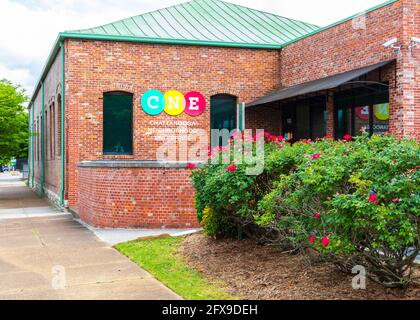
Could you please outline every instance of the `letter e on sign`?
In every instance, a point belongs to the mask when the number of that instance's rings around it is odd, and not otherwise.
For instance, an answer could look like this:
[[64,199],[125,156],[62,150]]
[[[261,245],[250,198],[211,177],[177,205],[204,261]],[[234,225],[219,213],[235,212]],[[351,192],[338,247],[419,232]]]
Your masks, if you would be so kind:
[[185,113],[191,116],[195,117],[201,115],[205,110],[206,106],[206,102],[204,97],[200,92],[192,91],[185,95],[185,99],[186,103]]

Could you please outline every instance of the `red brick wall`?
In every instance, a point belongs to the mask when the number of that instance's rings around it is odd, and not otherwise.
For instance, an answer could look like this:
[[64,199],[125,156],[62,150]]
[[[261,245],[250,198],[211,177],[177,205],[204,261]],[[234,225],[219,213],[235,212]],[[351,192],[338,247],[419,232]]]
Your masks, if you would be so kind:
[[420,138],[420,47],[409,49],[412,37],[420,38],[420,0],[400,0],[403,6],[402,28],[400,31],[399,38],[403,46],[402,52],[397,61],[396,78],[396,102],[399,106],[393,118],[394,122],[395,132],[402,136],[412,136]]
[[[60,138],[60,109],[59,105],[61,88],[61,73],[60,52],[59,52],[51,67],[44,81],[44,108],[47,113],[47,118],[45,118],[44,131],[44,147],[45,177],[44,190],[47,195],[52,201],[57,202],[59,197],[61,181],[61,160],[60,147],[57,143]],[[42,89],[40,89],[35,97],[34,102],[29,113],[31,118],[31,125],[34,124],[31,130],[34,135],[34,140],[31,139],[29,156],[30,168],[30,178],[31,180],[34,172],[34,188],[40,192],[42,176],[41,137],[42,94]],[[32,186],[32,179],[29,184]],[[32,153],[34,153],[34,157],[32,159]]]
[[[410,52],[408,48],[412,36],[420,36],[420,0],[400,0],[356,18],[337,25],[284,47],[281,52],[281,86],[287,87],[349,71],[396,58],[396,62],[382,69],[380,77],[373,72],[367,78],[378,81],[390,81],[390,131],[400,136],[420,136],[420,49],[416,48]],[[328,100],[328,106],[327,119],[328,135],[333,135],[333,100]],[[396,49],[385,48],[382,44],[394,37],[398,37],[398,45],[403,45],[401,53],[397,53]],[[277,119],[267,117],[266,127],[271,127],[276,123]],[[255,120],[250,119],[251,113],[246,123],[256,122],[261,115],[257,115]]]
[[[399,1],[370,12],[356,19],[350,20],[291,44],[282,49],[281,57],[282,61],[281,77],[283,86],[291,86],[364,67],[392,59],[397,58],[395,50],[383,47],[383,43],[400,34],[402,16],[401,1]],[[381,78],[374,80],[390,81],[390,130],[395,132],[395,117],[397,110],[401,108],[397,100],[397,86],[393,78],[395,66],[384,68]],[[333,101],[329,100],[327,116],[327,134],[333,136],[334,119],[333,112]]]
[[82,220],[97,227],[124,227],[171,228],[185,228],[198,227],[195,211],[193,205],[194,191],[189,180],[190,171],[182,169],[142,168],[124,168],[118,169],[112,168],[79,168],[80,190],[79,213]]
[[[119,159],[138,160],[156,160],[156,149],[162,144],[146,133],[147,129],[154,126],[149,121],[172,120],[187,120],[196,122],[196,127],[209,131],[210,121],[210,96],[217,94],[230,94],[238,97],[238,102],[248,102],[277,88],[280,83],[279,50],[262,50],[235,48],[223,48],[96,41],[66,40],[66,89],[68,174],[67,185],[69,205],[74,208],[89,221],[95,221],[87,214],[89,207],[93,213],[100,214],[100,207],[105,205],[106,196],[97,197],[99,185],[92,183],[89,178],[95,169],[81,169],[77,167],[78,163],[85,160]],[[103,93],[116,90],[126,91],[134,94],[134,152],[133,156],[115,157],[103,156],[102,151]],[[164,114],[154,117],[145,114],[141,109],[139,101],[143,93],[151,89],[159,90],[164,93],[172,88],[184,93],[194,90],[201,92],[207,99],[207,110],[203,115],[194,118],[187,115],[172,117]],[[138,189],[142,179],[139,175],[125,183],[125,188],[137,188],[140,197],[151,196],[159,198],[168,181],[164,180],[161,171],[145,169],[139,171],[150,178],[156,175],[152,185]],[[190,216],[189,222],[195,220],[192,199],[190,196],[182,203],[175,199],[161,198],[171,202],[170,206],[174,209],[174,203],[179,204]],[[123,221],[123,212],[119,218],[119,226],[132,225],[133,218],[127,217],[127,221]],[[142,220],[142,205],[139,201],[137,212],[141,215],[135,223],[141,224],[151,220]],[[154,210],[163,214],[160,208],[165,206],[164,202],[154,202]],[[117,177],[110,168],[105,172]],[[178,173],[190,183],[185,173]],[[151,210],[151,205],[146,203],[147,210]],[[125,171],[114,171],[120,173]]]
[[330,76],[396,58],[394,50],[385,48],[381,45],[399,34],[401,27],[401,0],[392,4],[368,13],[362,18],[358,20],[350,20],[291,44],[283,48],[281,54],[282,63],[281,74],[282,85],[286,87]]
[[275,103],[268,106],[258,106],[246,108],[245,125],[246,129],[263,129],[267,132],[274,135],[278,135],[282,134],[282,115],[280,107]]
[[[282,62],[281,81],[283,86],[290,86],[363,67],[396,58],[397,62],[383,71],[382,80],[390,81],[390,131],[400,136],[419,136],[420,126],[420,70],[420,49],[415,49],[410,53],[408,47],[412,36],[419,35],[420,0],[401,0],[370,12],[358,19],[348,21],[289,45],[282,49],[281,58]],[[381,45],[394,37],[398,37],[398,43],[404,46],[398,55],[395,49],[385,48]],[[332,116],[329,120],[329,126],[332,127]]]

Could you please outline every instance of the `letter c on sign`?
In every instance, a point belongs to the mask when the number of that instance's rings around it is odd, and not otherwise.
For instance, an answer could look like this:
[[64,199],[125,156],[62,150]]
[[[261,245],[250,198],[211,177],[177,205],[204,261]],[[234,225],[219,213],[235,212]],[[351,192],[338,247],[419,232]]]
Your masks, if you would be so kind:
[[141,105],[145,113],[149,115],[154,116],[158,115],[163,112],[163,111],[165,107],[165,100],[163,95],[160,91],[156,90],[150,90],[146,92],[145,92],[141,100]]

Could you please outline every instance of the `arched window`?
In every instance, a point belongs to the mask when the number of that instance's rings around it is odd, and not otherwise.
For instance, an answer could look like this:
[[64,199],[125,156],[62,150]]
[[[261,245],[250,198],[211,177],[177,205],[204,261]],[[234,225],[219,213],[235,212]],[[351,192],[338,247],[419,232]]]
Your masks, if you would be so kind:
[[[211,130],[222,130],[227,129],[229,132],[237,128],[236,119],[236,115],[237,97],[225,94],[219,94],[211,97],[210,106],[210,111],[211,117],[210,121],[211,125]],[[222,139],[222,137],[216,138],[215,137],[212,131],[212,145],[225,145],[228,143],[227,139]]]
[[35,139],[35,160],[38,161],[38,152],[39,148],[38,141],[39,137],[38,130],[39,117],[37,117],[37,119],[35,121],[35,133],[34,131],[35,136],[34,141]]
[[49,116],[48,107],[49,106],[44,106],[45,110],[43,122],[44,130],[44,151],[43,149],[44,155],[44,161],[49,160],[49,127],[48,123],[49,119],[48,114]]
[[103,153],[106,155],[131,155],[133,151],[133,94],[124,92],[110,92],[104,93],[103,102]]
[[[37,152],[37,160],[40,161],[41,159],[41,130],[42,114],[41,114],[37,116]],[[40,162],[38,162],[38,167],[40,164]]]
[[55,125],[55,118],[54,120],[55,114],[55,106],[54,101],[50,106],[50,111],[49,128],[50,126],[49,133],[49,142],[50,142],[49,146],[50,150],[49,149],[50,155],[50,159],[53,160],[55,159],[54,145],[55,143],[55,128],[54,123]]

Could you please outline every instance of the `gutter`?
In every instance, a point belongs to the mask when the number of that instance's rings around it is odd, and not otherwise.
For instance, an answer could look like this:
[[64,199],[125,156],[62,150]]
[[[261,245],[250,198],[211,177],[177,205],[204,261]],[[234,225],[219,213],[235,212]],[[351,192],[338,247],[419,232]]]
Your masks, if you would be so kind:
[[35,169],[35,152],[34,148],[35,144],[35,136],[34,127],[35,121],[34,106],[32,102],[32,130],[31,135],[32,139],[31,148],[32,158],[31,162],[32,166],[32,172],[31,170],[32,176],[32,188],[34,188]]
[[282,45],[273,44],[255,43],[244,43],[230,42],[214,41],[198,40],[176,39],[159,38],[145,37],[132,36],[92,34],[88,33],[70,32],[64,32],[59,34],[64,38],[91,40],[119,41],[130,42],[145,43],[168,44],[177,44],[199,46],[231,47],[244,48],[271,49],[280,49]]
[[61,84],[62,82],[61,89],[61,120],[60,118],[61,123],[60,127],[61,151],[61,175],[60,198],[60,206],[62,207],[64,206],[65,188],[65,58],[64,43],[60,41],[61,65]]

